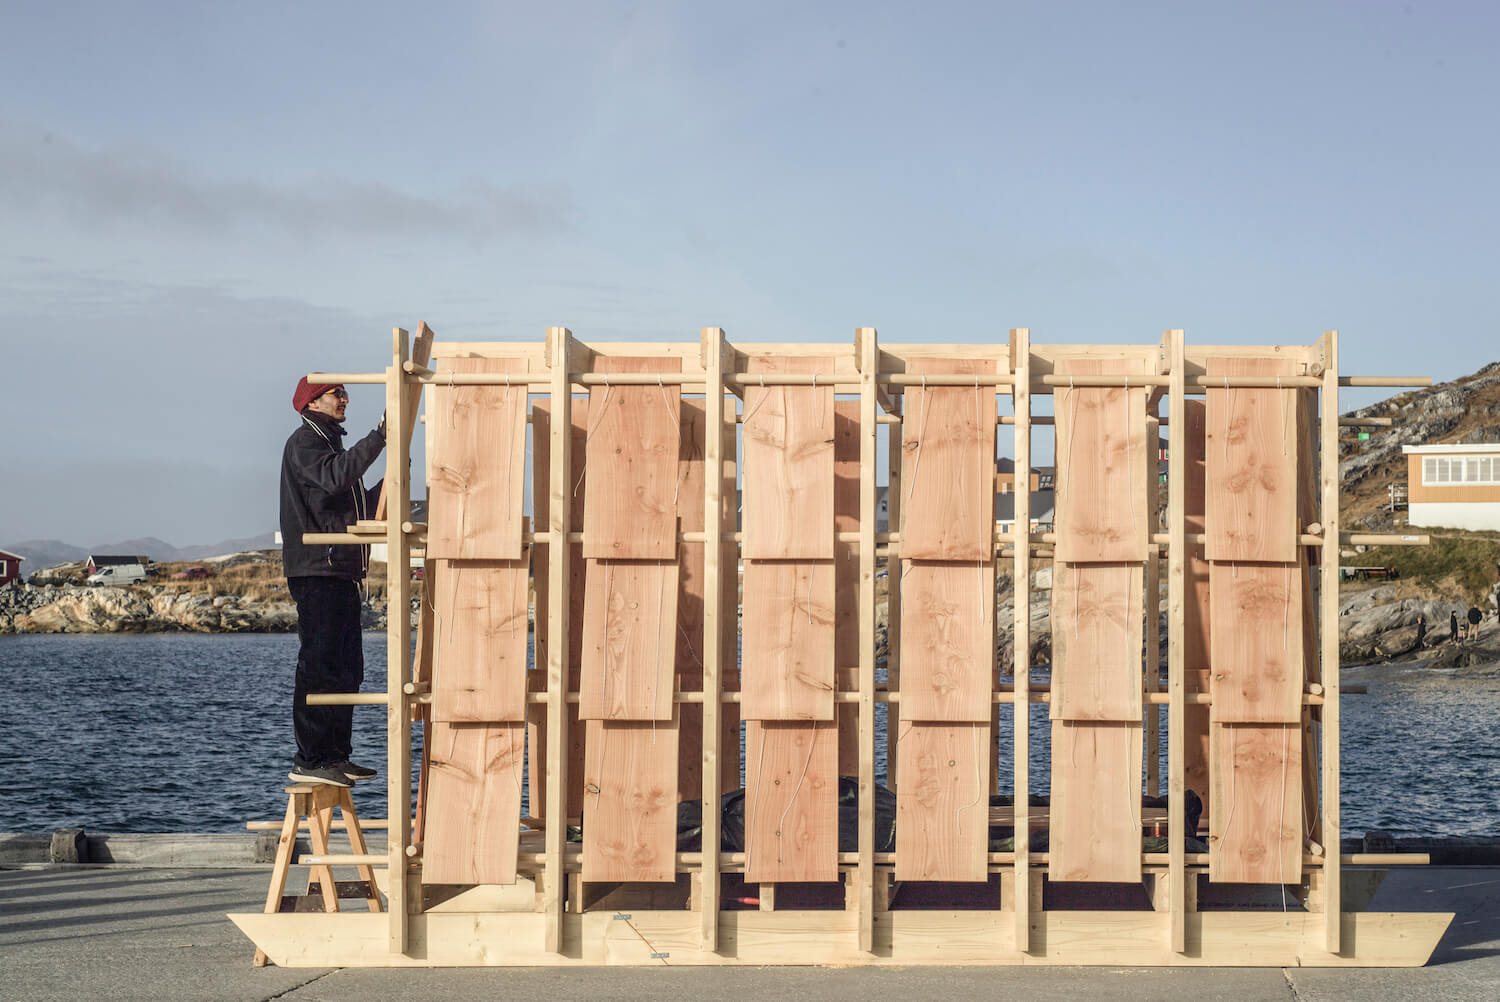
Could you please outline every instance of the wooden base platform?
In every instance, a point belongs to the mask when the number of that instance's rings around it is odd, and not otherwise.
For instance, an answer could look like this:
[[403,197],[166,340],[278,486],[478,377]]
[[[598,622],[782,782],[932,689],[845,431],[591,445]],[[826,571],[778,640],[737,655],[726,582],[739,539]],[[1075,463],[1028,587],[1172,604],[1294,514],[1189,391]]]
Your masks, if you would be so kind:
[[1453,913],[1347,913],[1342,916],[1340,954],[1324,950],[1324,915],[1306,912],[1205,912],[1186,915],[1186,951],[1171,950],[1171,915],[1153,912],[1035,912],[1031,919],[1031,953],[1016,952],[1014,913],[1007,911],[895,911],[875,915],[873,952],[860,951],[856,916],[845,912],[729,911],[718,913],[719,950],[701,950],[701,916],[695,912],[630,911],[564,915],[562,951],[552,954],[543,949],[545,914],[431,912],[410,917],[407,953],[389,953],[389,921],[377,914],[230,914],[230,919],[280,967],[383,966],[822,965],[1332,966],[1423,966],[1453,918]]

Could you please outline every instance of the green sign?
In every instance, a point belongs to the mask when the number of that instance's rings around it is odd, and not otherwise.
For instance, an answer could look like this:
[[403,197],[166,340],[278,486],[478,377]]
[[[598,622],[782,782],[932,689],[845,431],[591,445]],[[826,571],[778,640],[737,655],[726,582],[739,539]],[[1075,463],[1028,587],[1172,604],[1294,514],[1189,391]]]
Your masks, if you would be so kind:
[[1358,439],[1361,441],[1368,441],[1370,438],[1370,432],[1358,432]]

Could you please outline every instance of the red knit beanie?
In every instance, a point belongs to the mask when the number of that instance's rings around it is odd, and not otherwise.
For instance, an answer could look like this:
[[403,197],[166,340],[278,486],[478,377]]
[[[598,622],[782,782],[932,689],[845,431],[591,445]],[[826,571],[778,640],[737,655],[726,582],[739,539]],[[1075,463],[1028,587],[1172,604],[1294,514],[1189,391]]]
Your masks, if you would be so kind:
[[304,375],[298,382],[293,399],[294,410],[300,413],[314,400],[323,394],[335,388],[340,388],[343,384],[310,384]]

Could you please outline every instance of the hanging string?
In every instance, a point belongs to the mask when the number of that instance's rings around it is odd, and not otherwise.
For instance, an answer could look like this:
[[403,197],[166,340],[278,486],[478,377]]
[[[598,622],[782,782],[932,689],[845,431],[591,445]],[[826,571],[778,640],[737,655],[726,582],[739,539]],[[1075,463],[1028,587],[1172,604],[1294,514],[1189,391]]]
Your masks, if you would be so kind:
[[[980,770],[980,762],[984,754],[983,742],[972,757],[974,766],[974,798],[967,804],[955,808],[955,836],[962,838],[961,814],[977,805],[983,796],[983,780]],[[971,729],[975,735],[982,739],[987,737],[987,731],[981,732],[980,728],[976,726]]]
[[1290,394],[1279,392],[1282,390],[1281,381],[1281,377],[1278,373],[1276,381],[1278,392],[1282,407],[1282,426],[1281,430],[1282,438],[1282,455],[1287,456],[1287,419],[1289,410],[1288,401]]
[[[903,509],[903,514],[909,512],[909,505],[915,489],[922,454],[926,439],[927,420],[930,414],[930,404],[928,397],[926,382],[926,374],[921,374],[921,395],[922,407],[912,473],[907,490],[907,497]],[[906,559],[902,573],[902,580],[909,573],[914,562]]]
[[764,778],[764,753],[766,741],[766,729],[763,723],[757,728],[760,736],[760,746],[757,761],[755,791],[750,812],[747,816],[746,861],[747,872],[750,867],[751,854],[756,841],[748,837],[749,828],[758,818],[758,807],[761,788]]
[[[1280,843],[1286,838],[1284,829],[1290,726],[1282,726],[1283,738],[1281,781],[1281,792],[1279,802],[1279,812],[1276,833],[1277,847],[1281,854],[1284,864],[1286,853]],[[1287,912],[1286,899],[1286,886],[1288,874],[1284,866],[1282,872],[1281,892],[1283,913]]]
[[[740,422],[741,426],[747,431],[752,420],[772,394],[766,393],[765,375],[762,371],[759,375],[761,392],[754,407],[744,414]],[[743,512],[744,494],[742,489],[737,512]]]
[[[587,457],[587,447],[592,438],[604,421],[606,414],[610,392],[613,384],[606,382],[604,392],[601,396],[597,421],[593,421],[593,427],[587,431],[584,446],[584,459],[577,480],[573,489],[572,494],[575,498],[586,473]],[[554,418],[559,417],[555,413]]]
[[[672,412],[669,399],[665,393],[664,384],[659,374],[658,385],[667,415],[668,421],[672,424],[678,440],[674,454],[680,455],[681,445],[680,413],[675,419]],[[680,462],[674,485],[673,506],[675,510],[677,505],[683,473]]]

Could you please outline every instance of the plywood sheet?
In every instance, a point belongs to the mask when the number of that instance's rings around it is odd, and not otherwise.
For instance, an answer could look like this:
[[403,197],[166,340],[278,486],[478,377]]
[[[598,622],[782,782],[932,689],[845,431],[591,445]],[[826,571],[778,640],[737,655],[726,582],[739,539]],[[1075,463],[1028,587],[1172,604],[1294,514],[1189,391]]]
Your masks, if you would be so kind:
[[[432,397],[427,416],[429,429],[427,557],[434,559],[517,559],[521,558],[527,387],[446,385],[438,381],[431,386]],[[525,373],[529,367],[525,358],[478,358],[457,357],[438,359],[434,368],[439,378],[448,373]]]
[[833,881],[838,878],[838,791],[837,730],[831,723],[805,722],[764,722],[751,720],[746,723],[747,774],[746,779],[746,882]]
[[[834,555],[834,392],[832,386],[750,386],[745,387],[743,521],[743,556],[747,559],[832,559]],[[750,356],[745,363],[749,374],[805,374],[830,373],[835,363],[831,356],[788,357]]]
[[[906,474],[901,485],[905,494],[901,504],[901,555],[906,560],[991,561],[994,553],[995,459],[996,406],[994,386],[945,387],[915,385],[906,387],[904,459]],[[907,362],[907,374],[995,375],[994,359],[914,358]]]
[[[550,496],[549,492],[551,400],[542,397],[533,403],[532,439],[534,524],[541,528],[550,525]],[[579,546],[568,545],[570,575],[568,688],[576,691],[580,685],[586,564]],[[532,549],[535,614],[533,673],[541,673],[535,690],[544,691],[548,658],[549,586],[548,547],[539,546]],[[576,529],[583,523],[584,444],[587,432],[587,398],[575,397],[570,401],[571,453],[575,469],[568,474],[571,509],[570,526]],[[578,817],[582,803],[582,775],[585,741],[576,703],[569,703],[566,710],[569,722],[565,746],[568,757],[568,787],[565,800],[568,817]],[[546,789],[545,756],[533,756],[529,764],[529,810],[534,817],[545,817]],[[529,737],[532,748],[546,749],[546,705],[531,705]]]
[[672,717],[677,621],[678,564],[674,561],[588,560],[586,568],[580,714],[583,719],[634,720],[666,720]]
[[[681,387],[661,384],[652,386],[608,385],[590,387],[589,422],[584,454],[590,476],[584,485],[585,499],[583,557],[603,559],[676,560]],[[595,360],[595,373],[679,372],[682,360],[668,357],[637,358],[600,356]]]
[[1257,564],[1212,562],[1210,570],[1210,598],[1214,628],[1212,636],[1212,720],[1221,723],[1294,723],[1300,720],[1304,670],[1304,654],[1302,589],[1303,575],[1297,564]]
[[1141,880],[1141,819],[1143,724],[1054,721],[1052,725],[1052,794],[1048,876],[1052,881],[1135,882]]
[[[1206,472],[1207,558],[1213,561],[1292,562],[1296,560],[1297,522],[1297,393],[1291,389],[1228,387],[1215,388],[1210,384],[1206,390]],[[1210,358],[1205,361],[1205,379],[1223,376],[1291,377],[1296,364],[1288,359]]]
[[1224,882],[1289,884],[1300,881],[1303,834],[1301,775],[1302,736],[1299,725],[1213,725],[1210,731],[1216,809],[1210,817],[1210,880]]
[[422,880],[428,884],[515,883],[526,728],[523,723],[452,724],[438,721],[431,727],[430,774],[423,847]]
[[[1188,704],[1184,709],[1184,786],[1199,796],[1203,806],[1200,824],[1211,816],[1212,790],[1209,741],[1210,711],[1207,705]],[[1184,671],[1184,688],[1187,693],[1210,693],[1210,672],[1206,669],[1189,669]]]
[[626,881],[669,882],[675,880],[677,762],[678,721],[674,718],[658,722],[586,721],[587,738],[583,815],[583,880],[588,881]]
[[900,681],[902,719],[926,722],[987,722],[993,714],[992,691],[994,676],[994,566],[992,562],[935,562],[902,560],[900,581],[902,608],[900,646],[902,671]]
[[1052,719],[1138,721],[1143,718],[1143,676],[1142,657],[1144,602],[1144,568],[1139,564],[1067,564],[1054,562],[1051,596],[1051,614],[1053,646],[1051,713]]
[[524,721],[526,713],[529,563],[525,558],[513,561],[445,561],[436,578],[434,621],[437,669],[433,686],[433,720],[452,722]]
[[741,711],[745,720],[833,720],[835,567],[832,559],[821,561],[748,560],[744,561],[742,696]]
[[990,764],[988,760],[989,734],[988,724],[910,722],[903,717],[897,744],[898,770],[901,780],[897,788],[896,880],[986,881],[987,877]]
[[[1054,391],[1056,446],[1056,561],[1081,562],[1144,562],[1148,536],[1145,464],[1156,461],[1156,445],[1146,440],[1145,388],[1055,386]],[[1057,360],[1056,375],[1133,375],[1147,372],[1145,360],[1138,358],[1064,358]]]
[[[682,691],[701,691],[703,682],[704,569],[704,543],[680,542],[678,550],[677,634],[675,640],[675,674]],[[677,507],[680,531],[703,531],[705,525],[705,403],[702,397],[684,397],[681,402],[681,432],[679,438]],[[678,791],[679,800],[700,798],[702,789],[702,704],[686,704],[680,707]]]

